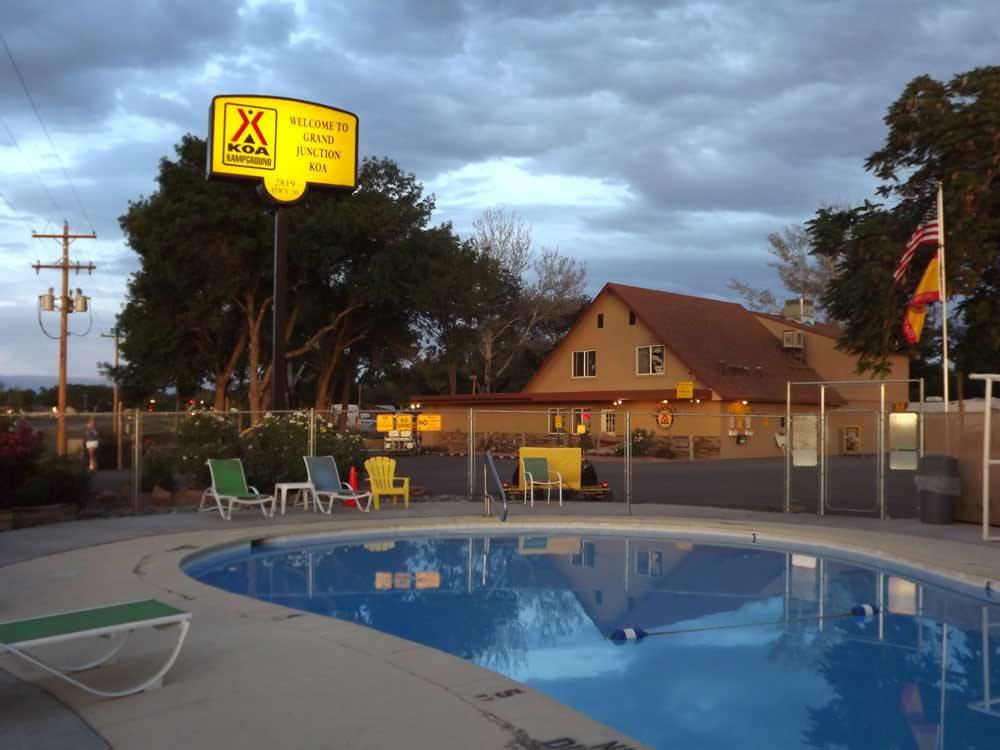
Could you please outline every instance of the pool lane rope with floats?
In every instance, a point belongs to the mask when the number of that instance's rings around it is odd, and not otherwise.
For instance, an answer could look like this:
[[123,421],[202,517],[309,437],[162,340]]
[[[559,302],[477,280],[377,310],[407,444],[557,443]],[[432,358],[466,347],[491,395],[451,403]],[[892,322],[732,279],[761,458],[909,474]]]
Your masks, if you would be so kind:
[[807,617],[776,621],[710,626],[682,629],[658,631],[648,631],[642,628],[633,626],[615,629],[607,638],[618,645],[627,642],[637,643],[648,637],[687,634],[740,628],[773,626],[804,622],[812,622],[842,618],[854,617],[867,619],[879,613],[877,606],[869,604],[854,605],[850,611],[818,616]]

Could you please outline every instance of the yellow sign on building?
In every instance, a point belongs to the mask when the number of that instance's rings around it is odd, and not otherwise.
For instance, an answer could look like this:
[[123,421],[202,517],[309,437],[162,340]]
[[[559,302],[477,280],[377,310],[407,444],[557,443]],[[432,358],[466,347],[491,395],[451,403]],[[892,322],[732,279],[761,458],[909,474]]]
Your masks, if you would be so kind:
[[376,416],[376,428],[378,432],[389,432],[395,429],[394,416],[391,414],[380,414]]
[[280,203],[292,203],[301,198],[309,185],[330,188],[353,189],[357,186],[358,117],[351,112],[305,101],[278,97],[224,95],[213,97],[210,113],[208,175],[262,180],[267,194]]
[[442,418],[440,414],[422,414],[417,417],[417,430],[421,432],[434,432],[442,430]]
[[395,420],[395,428],[398,430],[413,430],[413,423],[414,419],[412,414],[397,414]]
[[676,398],[681,399],[690,399],[694,398],[694,385],[693,381],[678,381],[676,385]]

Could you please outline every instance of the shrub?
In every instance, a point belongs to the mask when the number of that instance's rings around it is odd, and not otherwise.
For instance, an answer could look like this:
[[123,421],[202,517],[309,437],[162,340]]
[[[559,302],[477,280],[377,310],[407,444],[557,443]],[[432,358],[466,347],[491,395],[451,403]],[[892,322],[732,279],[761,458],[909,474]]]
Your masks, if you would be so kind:
[[14,490],[22,484],[35,470],[42,453],[42,433],[31,429],[24,421],[0,417],[0,501],[13,501]]
[[[262,492],[270,491],[277,482],[305,481],[306,473],[303,456],[308,455],[309,415],[301,412],[285,416],[268,415],[260,422],[240,434],[240,450],[248,483],[254,485]],[[355,432],[337,432],[333,422],[316,416],[315,455],[333,455],[346,482],[351,464],[362,470],[366,453],[363,436]]]
[[268,414],[257,424],[244,431],[240,436],[240,450],[248,484],[256,486],[261,492],[270,492],[276,482],[297,482],[306,480],[305,466],[302,458],[308,451],[308,416],[300,413],[277,416]]
[[[114,469],[117,465],[117,439],[112,427],[99,427],[98,434],[97,464],[100,469]],[[127,450],[127,441],[123,437],[123,457]]]
[[183,418],[178,428],[176,444],[176,473],[204,487],[211,483],[210,473],[206,464],[208,458],[231,458],[240,456],[240,442],[238,430],[230,418],[213,412],[195,412]]
[[359,432],[337,432],[332,422],[316,417],[315,453],[320,456],[331,455],[335,459],[343,481],[347,481],[350,466],[356,467],[359,473],[363,472],[363,467],[367,454],[364,436]]
[[141,491],[150,493],[156,485],[168,491],[173,491],[177,485],[174,474],[177,464],[176,456],[171,449],[164,447],[152,447],[146,451],[142,458],[142,468]]
[[90,474],[76,457],[64,456],[52,456],[39,463],[33,476],[23,483],[15,495],[17,504],[23,506],[33,506],[54,503],[82,503],[89,490]]
[[[655,435],[651,432],[642,428],[637,428],[632,431],[632,456],[637,457],[650,455],[654,449],[655,443]],[[624,443],[616,448],[616,455],[624,455]]]
[[632,433],[632,447],[631,451],[633,456],[646,456],[651,453],[655,442],[655,437],[652,432],[641,428],[635,428]]

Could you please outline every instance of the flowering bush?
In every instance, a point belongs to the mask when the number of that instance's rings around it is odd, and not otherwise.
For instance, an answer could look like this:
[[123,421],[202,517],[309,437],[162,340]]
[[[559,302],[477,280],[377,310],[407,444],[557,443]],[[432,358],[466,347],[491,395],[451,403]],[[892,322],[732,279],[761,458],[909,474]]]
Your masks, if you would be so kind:
[[210,475],[206,462],[210,458],[232,458],[240,455],[240,443],[238,430],[232,420],[227,416],[213,412],[195,412],[183,418],[178,428],[176,448],[176,472],[204,487],[210,484]]
[[31,429],[24,421],[0,417],[0,500],[11,502],[14,489],[20,486],[36,467],[42,452],[42,433]]
[[[240,452],[249,484],[255,485],[262,492],[270,491],[275,483],[305,481],[306,474],[303,456],[308,455],[309,417],[306,412],[277,416],[269,414],[257,424],[240,434]],[[316,415],[315,455],[333,455],[345,481],[351,464],[361,470],[366,454],[362,435],[353,432],[339,433],[331,421]]]

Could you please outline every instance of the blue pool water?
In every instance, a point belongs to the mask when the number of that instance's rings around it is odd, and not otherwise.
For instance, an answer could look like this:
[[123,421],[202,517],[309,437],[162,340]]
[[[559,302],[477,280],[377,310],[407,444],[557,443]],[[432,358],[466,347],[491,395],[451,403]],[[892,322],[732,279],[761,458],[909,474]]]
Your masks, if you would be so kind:
[[[816,555],[703,544],[671,539],[533,534],[525,536],[399,539],[238,548],[195,560],[185,568],[195,578],[228,591],[373,627],[456,655],[520,681],[655,748],[917,748],[1000,748],[1000,606],[894,573]],[[691,632],[649,637],[637,644],[615,645],[606,636],[620,626]],[[883,605],[881,618],[836,617],[861,601]]]

